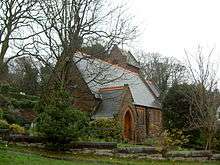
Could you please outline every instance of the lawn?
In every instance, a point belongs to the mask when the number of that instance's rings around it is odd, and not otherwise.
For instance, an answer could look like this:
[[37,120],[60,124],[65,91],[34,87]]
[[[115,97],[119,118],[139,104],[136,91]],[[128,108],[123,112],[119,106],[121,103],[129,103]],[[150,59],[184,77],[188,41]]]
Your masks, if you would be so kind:
[[[8,149],[4,148],[0,148],[0,165],[219,165],[220,163],[220,162],[191,162],[187,161],[183,162],[176,161],[160,161],[142,160],[122,159],[106,157],[100,157],[88,155],[73,155],[71,156],[71,160],[57,160],[49,158],[45,158],[45,157],[35,153],[28,153],[26,152],[24,153],[18,150],[14,150],[13,148]],[[68,157],[70,156],[69,154]]]

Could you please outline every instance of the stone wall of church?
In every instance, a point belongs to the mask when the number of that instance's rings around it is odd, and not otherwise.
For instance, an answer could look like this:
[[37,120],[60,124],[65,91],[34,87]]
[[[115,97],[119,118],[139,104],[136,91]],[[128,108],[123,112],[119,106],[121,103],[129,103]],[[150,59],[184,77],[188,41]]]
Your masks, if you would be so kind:
[[151,136],[157,136],[160,131],[162,128],[162,114],[161,110],[149,108],[147,111],[148,112],[149,124],[148,135]]
[[75,64],[73,64],[72,69],[73,72],[70,72],[69,75],[70,79],[68,84],[67,85],[67,89],[68,87],[71,92],[73,97],[73,105],[77,108],[83,111],[90,112],[92,112],[96,106],[98,102],[97,101],[92,93],[88,87],[82,76],[79,71]]
[[[129,141],[130,142],[134,143],[136,141],[137,137],[136,131],[137,121],[137,115],[135,107],[133,104],[132,97],[128,86],[125,86],[126,91],[124,96],[123,99],[119,114],[119,119],[121,123],[122,127],[122,135],[124,139]],[[132,120],[131,133],[131,139],[126,139],[125,135],[125,131],[124,129],[126,124],[127,124],[125,120],[125,114],[128,112],[128,110],[131,115]]]
[[137,142],[140,143],[144,142],[146,138],[147,134],[147,129],[146,124],[147,126],[146,122],[147,124],[146,117],[146,109],[145,107],[137,106],[136,105],[137,117],[137,121],[138,119],[136,131],[137,137]]

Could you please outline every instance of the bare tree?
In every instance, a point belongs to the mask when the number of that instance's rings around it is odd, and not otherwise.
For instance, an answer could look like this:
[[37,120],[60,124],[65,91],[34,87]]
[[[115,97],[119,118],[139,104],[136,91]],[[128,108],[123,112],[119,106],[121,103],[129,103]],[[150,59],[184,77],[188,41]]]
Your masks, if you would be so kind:
[[13,68],[11,68],[11,72],[9,73],[9,77],[10,83],[17,87],[23,92],[27,93],[28,94],[38,94],[38,88],[39,84],[38,79],[38,69],[36,65],[36,63],[31,57],[27,56],[23,56],[18,58],[17,58],[10,64],[13,64]]
[[38,55],[34,55],[41,60],[45,59],[44,57],[48,58],[57,62],[54,71],[53,79],[58,83],[63,82],[67,82],[68,73],[74,60],[72,60],[75,52],[79,51],[85,45],[99,41],[107,48],[109,48],[114,44],[124,43],[128,40],[135,38],[136,34],[137,27],[130,25],[130,19],[127,17],[125,17],[124,11],[122,6],[111,7],[112,1],[102,0],[43,0],[38,4],[41,11],[41,18],[35,19],[41,29],[44,30],[44,34],[42,34],[35,38],[35,47],[38,51]]
[[165,94],[169,87],[173,85],[171,84],[177,83],[181,83],[185,81],[186,77],[185,72],[186,74],[186,70],[185,66],[180,63],[180,62],[173,58],[164,57],[162,56],[158,53],[142,53],[140,57],[139,58],[140,63],[141,61],[141,66],[143,74],[146,80],[148,80],[152,81],[157,84],[158,88],[160,89],[161,95]]
[[187,64],[188,72],[190,76],[190,81],[192,84],[193,89],[189,93],[190,97],[187,97],[192,100],[192,105],[190,108],[190,113],[188,117],[188,128],[193,130],[194,129],[199,129],[204,136],[206,140],[206,144],[205,149],[209,149],[212,147],[212,143],[216,130],[216,112],[219,102],[219,93],[217,87],[217,79],[216,77],[217,69],[216,65],[211,62],[212,56],[213,48],[208,55],[204,55],[202,48],[198,46],[197,52],[193,55],[189,53],[185,50],[185,52],[187,59]]
[[[7,64],[12,60],[15,58],[23,55],[23,48],[24,50],[27,45],[30,45],[27,43],[23,43],[22,41],[29,39],[35,34],[31,33],[32,29],[31,25],[30,12],[36,11],[35,10],[35,8],[36,0],[1,0],[0,3],[0,79],[4,78],[3,74],[7,68]],[[9,50],[11,46],[13,49]]]

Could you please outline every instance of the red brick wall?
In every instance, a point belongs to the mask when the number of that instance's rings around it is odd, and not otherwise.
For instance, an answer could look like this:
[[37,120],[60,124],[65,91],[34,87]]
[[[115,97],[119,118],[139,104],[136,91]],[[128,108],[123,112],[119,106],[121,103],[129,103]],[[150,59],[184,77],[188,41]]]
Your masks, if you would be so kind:
[[146,115],[146,108],[141,106],[134,106],[131,94],[129,88],[126,89],[128,89],[124,97],[120,113],[119,117],[123,128],[124,124],[124,116],[128,110],[129,111],[130,111],[132,115],[133,126],[132,127],[132,138],[130,142],[136,143],[140,143],[144,142],[144,141],[147,136],[147,130],[146,122],[147,124]]
[[130,91],[128,90],[129,91],[125,94],[121,109],[119,116],[122,126],[123,128],[124,120],[124,116],[128,110],[132,113],[132,119],[133,123],[132,132],[132,138],[131,142],[138,143],[143,143],[147,136],[155,136],[160,132],[162,125],[162,114],[160,110],[156,109],[148,108],[141,106],[134,106]]
[[133,104],[132,97],[130,91],[128,87],[125,87],[125,93],[123,97],[122,106],[121,104],[119,115],[119,119],[121,123],[122,127],[122,135],[124,138],[124,125],[125,123],[124,118],[127,111],[131,111],[130,112],[132,116],[132,132],[131,139],[128,141],[132,142],[136,142],[137,136],[136,130],[137,120],[137,115],[135,107]]
[[72,67],[72,71],[73,72],[69,73],[69,82],[70,86],[74,86],[74,89],[71,89],[73,98],[73,105],[77,108],[83,111],[91,112],[94,111],[97,104],[98,103],[94,96],[91,92],[83,78],[75,64]]

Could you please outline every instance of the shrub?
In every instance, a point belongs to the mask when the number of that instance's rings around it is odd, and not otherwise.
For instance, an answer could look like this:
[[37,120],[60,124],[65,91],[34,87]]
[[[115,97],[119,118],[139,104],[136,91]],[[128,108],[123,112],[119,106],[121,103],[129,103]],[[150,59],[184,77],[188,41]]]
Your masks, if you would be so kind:
[[9,127],[9,125],[7,121],[5,120],[1,120],[0,118],[0,129],[8,129]]
[[5,94],[9,92],[10,88],[10,86],[5,84],[1,84],[0,87],[0,93],[1,93]]
[[10,132],[14,134],[25,134],[25,129],[24,128],[17,124],[11,124],[9,127]]
[[19,115],[18,115],[15,113],[8,110],[5,110],[4,113],[3,118],[7,120],[9,122],[7,123],[13,124],[13,123],[24,126],[26,124],[30,124],[29,122],[31,121],[28,121],[23,117]]
[[39,132],[40,133],[45,137],[47,137],[50,142],[55,143],[63,143],[68,142],[71,140],[76,140],[81,136],[83,135],[83,132],[87,126],[88,120],[85,114],[82,112],[78,110],[70,108],[62,108],[62,109],[52,106],[47,106],[49,107],[45,107],[45,112],[41,113],[38,118],[37,120],[36,127]]
[[8,95],[12,98],[19,100],[25,100],[38,101],[39,99],[39,97],[37,96],[32,95],[24,94],[20,92],[21,93],[17,92],[9,92],[9,94]]
[[9,103],[9,99],[3,95],[1,93],[0,96],[0,107],[6,107]]
[[181,146],[189,141],[187,136],[184,135],[182,130],[174,129],[170,131],[166,130],[163,131],[158,138],[157,143],[158,149],[161,153],[163,157],[165,157],[167,152],[171,149],[172,149],[178,146]]
[[0,108],[0,119],[3,119],[4,113],[3,109]]
[[213,142],[214,140],[213,147],[214,149],[220,151],[220,126],[219,128],[220,124],[220,122],[217,126],[218,128],[215,136]]
[[36,128],[40,135],[48,139],[48,144],[50,144],[56,148],[57,149],[64,149],[64,144],[68,143],[73,140],[78,140],[80,136],[84,136],[86,134],[86,130],[88,127],[88,118],[86,114],[78,110],[71,107],[71,102],[69,97],[67,93],[63,90],[58,90],[54,95],[54,96],[50,102],[45,104],[41,104],[38,108],[38,112],[40,112],[37,119],[36,124]]
[[102,139],[106,141],[120,141],[122,139],[121,134],[121,126],[118,120],[114,119],[98,119],[91,122],[90,123],[90,130],[91,136],[98,139]]
[[13,106],[15,107],[13,108],[34,108],[35,104],[36,106],[37,101],[34,101],[26,99],[20,100],[12,99],[12,101],[11,101]]
[[150,138],[146,138],[144,142],[144,145],[149,146],[155,146],[157,144],[156,137],[152,138],[148,137]]
[[0,93],[3,94],[8,94],[10,92],[17,92],[18,90],[14,87],[8,84],[0,84]]

